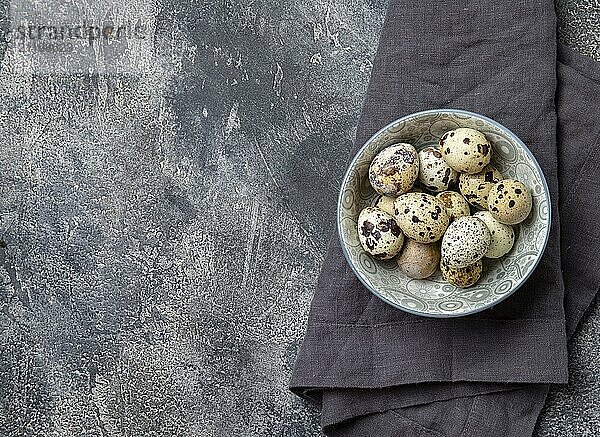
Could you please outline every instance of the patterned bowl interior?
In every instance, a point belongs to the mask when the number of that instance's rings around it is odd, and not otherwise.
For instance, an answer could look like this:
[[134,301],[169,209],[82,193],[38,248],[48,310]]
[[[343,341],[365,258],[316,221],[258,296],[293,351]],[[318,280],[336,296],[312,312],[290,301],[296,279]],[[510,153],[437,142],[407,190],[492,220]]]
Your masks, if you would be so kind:
[[[550,226],[548,189],[542,171],[530,151],[512,132],[492,120],[476,114],[458,110],[434,110],[415,114],[402,118],[384,128],[368,141],[353,159],[342,183],[338,209],[338,227],[343,250],[349,263],[358,277],[368,289],[388,303],[411,313],[433,317],[453,317],[467,315],[487,309],[515,292],[534,270],[546,246]],[[368,182],[368,168],[375,155],[384,148],[398,142],[407,142],[415,146],[417,150],[436,143],[444,133],[458,127],[470,127],[483,132],[493,145],[492,164],[507,178],[518,179],[530,189],[533,196],[533,209],[528,219],[514,227],[516,238],[514,246],[508,254],[498,260],[484,259],[484,270],[481,278],[476,285],[462,290],[442,280],[439,270],[433,277],[424,280],[410,279],[400,272],[395,261],[377,261],[364,251],[359,241],[357,229],[357,218],[363,208],[373,204],[378,196]]]

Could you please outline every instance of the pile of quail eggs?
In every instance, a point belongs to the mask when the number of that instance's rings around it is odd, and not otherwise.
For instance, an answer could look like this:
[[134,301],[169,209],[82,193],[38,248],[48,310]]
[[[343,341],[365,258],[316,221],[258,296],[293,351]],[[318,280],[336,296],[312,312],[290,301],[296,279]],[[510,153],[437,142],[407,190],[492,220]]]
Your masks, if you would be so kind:
[[424,279],[430,277],[440,268],[444,280],[458,287],[465,288],[473,285],[479,280],[483,267],[482,258],[499,258],[510,252],[515,240],[513,226],[527,219],[532,207],[532,197],[530,192],[520,181],[503,178],[500,172],[491,165],[492,146],[483,133],[469,128],[458,128],[444,134],[439,141],[439,147],[426,147],[418,152],[412,145],[405,143],[390,145],[377,154],[369,167],[369,181],[374,190],[381,195],[374,205],[361,210],[358,220],[358,233],[362,247],[375,258],[383,260],[395,258],[400,270],[410,278]]

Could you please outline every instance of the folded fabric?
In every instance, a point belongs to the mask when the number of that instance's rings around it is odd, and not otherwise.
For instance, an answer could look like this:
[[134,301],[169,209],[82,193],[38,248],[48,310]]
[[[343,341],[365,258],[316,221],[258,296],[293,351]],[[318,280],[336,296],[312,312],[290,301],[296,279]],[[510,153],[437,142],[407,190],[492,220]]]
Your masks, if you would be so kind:
[[571,337],[583,315],[593,300],[600,286],[600,220],[598,220],[598,208],[600,199],[600,63],[578,53],[564,45],[559,45],[558,84],[556,97],[558,121],[557,135],[560,146],[559,154],[561,237],[562,270],[566,290],[564,303],[567,325],[567,335]]
[[[568,336],[572,336],[579,321],[597,293],[600,283],[600,261],[596,255],[600,246],[600,223],[595,219],[600,193],[600,182],[597,177],[600,166],[600,158],[596,156],[600,143],[600,127],[597,122],[600,111],[600,64],[575,52],[563,45],[559,45],[557,99],[559,162],[561,194],[560,208],[561,216],[562,264],[565,286],[565,303]],[[427,388],[430,403],[406,407],[411,401],[411,389],[398,392],[396,387],[376,392],[363,390],[339,390],[326,391],[323,403],[324,421],[326,431],[332,435],[425,436],[482,436],[493,437],[530,436],[543,405],[549,386],[544,384],[530,384],[515,390],[506,385],[504,390],[451,399],[447,398],[455,384],[438,385],[430,384]],[[370,425],[369,433],[357,434],[352,431]],[[401,418],[394,422],[382,420],[390,415]],[[412,386],[413,391],[423,392],[421,387]],[[347,420],[350,410],[355,414]],[[478,385],[482,392],[487,386]],[[476,393],[476,387],[470,387]]]
[[[597,122],[600,110],[600,64],[559,43],[557,72],[558,80],[556,101],[558,120],[558,144],[559,156],[562,271],[565,285],[565,305],[568,338],[572,336],[579,321],[597,294],[600,283],[600,258],[595,255],[600,247],[600,224],[596,219],[597,204],[600,199],[600,157],[596,157],[600,144],[600,126]],[[343,433],[384,420],[379,415],[401,417],[402,426],[387,420],[385,426],[377,430],[377,435],[384,436],[389,428],[391,435],[421,435],[414,432],[414,427],[443,435],[454,436],[456,427],[468,420],[476,431],[472,435],[501,436],[530,436],[549,386],[541,384],[518,385],[510,384],[451,383],[436,383],[392,387],[381,389],[327,389],[323,391],[323,406],[322,422],[324,429],[332,435],[353,435]],[[472,406],[467,413],[463,407],[466,403]],[[477,414],[477,408],[484,409],[485,414]]]
[[379,413],[367,414],[326,429],[326,435],[344,437],[371,436],[386,437],[522,437],[531,434],[547,393],[548,385],[535,384],[525,388],[510,390],[486,395],[458,398],[405,408],[393,408]]
[[[569,333],[573,332],[576,323],[598,289],[600,265],[594,256],[598,248],[598,228],[588,210],[598,201],[597,159],[590,159],[598,131],[593,120],[598,120],[597,96],[588,91],[597,72],[596,63],[562,49],[565,65],[559,67],[558,109],[554,106],[557,74],[556,61],[555,19],[552,1],[500,2],[413,2],[394,0],[390,2],[357,134],[356,149],[381,127],[400,116],[428,108],[453,107],[482,113],[509,127],[528,145],[543,168],[552,195],[554,220],[547,250],[534,275],[520,291],[491,310],[460,319],[440,320],[413,316],[394,309],[369,293],[354,277],[334,237],[313,300],[306,337],[300,350],[291,383],[292,390],[322,403],[325,426],[358,417],[399,408],[447,399],[479,397],[507,397],[499,391],[538,390],[540,386],[525,386],[506,383],[566,383],[566,354],[565,307]],[[556,109],[561,117],[558,130],[560,150],[556,147]],[[566,297],[560,267],[565,271]]]

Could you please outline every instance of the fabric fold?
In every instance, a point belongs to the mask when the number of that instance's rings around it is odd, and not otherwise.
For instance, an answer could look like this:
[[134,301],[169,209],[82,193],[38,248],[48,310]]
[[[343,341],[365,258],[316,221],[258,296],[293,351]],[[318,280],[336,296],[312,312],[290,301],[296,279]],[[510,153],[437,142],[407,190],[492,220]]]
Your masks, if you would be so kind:
[[427,404],[431,404],[499,392],[518,390],[525,387],[524,385],[499,383],[493,384],[469,383],[447,383],[442,386],[433,382],[433,384],[404,385],[377,389],[326,389],[322,391],[322,413],[321,424],[324,429],[329,429],[343,422],[369,414],[380,413],[393,409],[409,408]]
[[[292,381],[292,387],[303,387],[376,388],[436,381],[457,381],[561,383],[567,381],[567,371],[564,365],[564,358],[567,353],[564,335],[565,320],[536,319],[500,320],[471,317],[458,323],[453,319],[412,319],[395,322],[363,324],[357,323],[325,323],[315,322],[309,325],[304,340],[305,344],[297,358],[297,367],[303,372],[295,372]],[[429,335],[415,335],[415,331],[422,332]]]
[[351,420],[347,420],[332,426],[324,426],[325,433],[330,436],[345,437],[369,436],[388,437],[406,436],[415,437],[520,437],[532,434],[535,424],[535,420],[543,405],[543,401],[547,394],[547,385],[534,385],[529,387],[488,394],[465,397],[405,408],[393,408],[377,413],[367,414]]

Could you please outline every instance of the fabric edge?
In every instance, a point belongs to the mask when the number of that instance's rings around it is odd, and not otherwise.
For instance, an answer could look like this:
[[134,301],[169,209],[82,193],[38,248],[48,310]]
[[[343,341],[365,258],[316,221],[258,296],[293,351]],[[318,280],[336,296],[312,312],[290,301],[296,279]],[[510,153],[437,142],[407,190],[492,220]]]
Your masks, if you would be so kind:
[[[502,334],[510,334],[510,341],[493,351],[481,348],[473,353],[469,345],[464,345],[465,354],[462,361],[453,362],[443,345],[426,348],[422,343],[407,351],[402,348],[381,348],[378,338],[394,338],[418,329],[425,337],[435,331],[446,330],[447,326],[437,320],[403,324],[371,326],[357,325],[315,324],[307,331],[305,345],[320,344],[324,339],[330,343],[335,355],[325,355],[320,351],[302,347],[297,359],[298,368],[305,371],[293,373],[289,386],[293,392],[305,398],[314,397],[313,391],[340,388],[380,388],[412,384],[440,382],[541,383],[568,383],[566,333],[564,320],[494,320],[472,319],[465,324],[465,329],[477,333],[478,344],[490,344]],[[531,337],[539,339],[532,348]],[[360,357],[370,357],[367,361],[361,361]],[[434,361],[437,366],[428,366]],[[421,367],[414,363],[424,363]]]
[[563,43],[559,42],[557,45],[557,61],[576,70],[581,74],[593,80],[600,82],[600,61],[597,61],[586,55],[579,53],[574,49]]
[[[476,383],[467,385],[461,384],[453,390],[439,392],[434,385],[419,386],[411,385],[393,388],[391,393],[387,388],[385,393],[379,393],[375,395],[369,391],[368,395],[370,400],[368,405],[349,402],[342,395],[342,399],[336,401],[336,396],[339,392],[332,394],[324,393],[324,399],[321,423],[323,428],[335,425],[350,419],[367,414],[382,412],[392,409],[413,407],[443,401],[522,389],[525,385],[501,384],[486,384]],[[413,399],[410,394],[416,392],[431,391],[432,389],[436,392],[430,396],[426,396],[417,400]],[[456,386],[455,382],[448,385]]]

